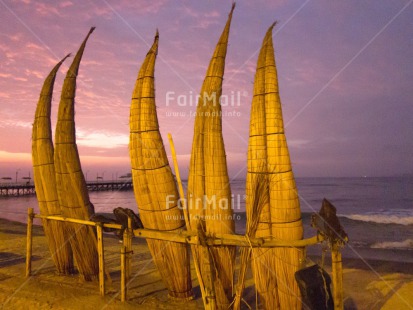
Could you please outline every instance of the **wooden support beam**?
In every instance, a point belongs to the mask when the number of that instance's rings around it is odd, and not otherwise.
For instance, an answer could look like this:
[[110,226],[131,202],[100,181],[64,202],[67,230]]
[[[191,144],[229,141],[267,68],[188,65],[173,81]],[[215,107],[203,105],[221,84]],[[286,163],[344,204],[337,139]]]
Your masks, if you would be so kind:
[[[73,218],[69,218],[60,216],[45,216],[36,214],[35,217],[36,218],[46,219],[51,220],[61,221],[80,224],[91,226],[96,226],[97,223],[92,221],[77,219]],[[119,225],[117,226],[121,227],[121,225]],[[106,225],[105,226],[106,228]]]
[[342,257],[339,245],[333,244],[332,247],[332,273],[333,287],[334,309],[337,310],[344,310],[343,299],[343,278],[342,261]]
[[131,265],[132,245],[133,232],[132,227],[132,221],[130,217],[128,217],[128,225],[127,229],[124,230],[123,241],[123,245],[125,246],[126,250],[125,265],[125,269],[126,275],[128,279],[130,278],[131,270]]
[[34,213],[33,208],[28,208],[28,217],[27,232],[26,251],[26,277],[32,276],[31,275],[31,270],[32,250],[32,237],[33,223]]
[[126,301],[127,289],[127,283],[128,279],[127,277],[125,267],[126,269],[126,248],[127,247],[123,246],[121,248],[121,301],[124,302]]
[[[213,310],[218,309],[217,304],[215,288],[214,284],[216,277],[216,270],[214,264],[213,258],[209,250],[208,245],[204,245],[198,246],[198,250],[193,251],[197,253],[197,262],[199,262],[201,270],[203,270],[201,279],[203,283],[204,287],[204,292],[205,296],[203,296],[204,306],[205,310]],[[199,224],[197,230],[198,235],[203,236],[202,239],[206,238],[205,237],[205,233],[201,224]]]
[[104,253],[103,236],[102,223],[97,223],[96,229],[97,231],[98,254],[99,258],[99,281],[100,295],[103,296],[105,295],[105,274],[104,269],[105,271],[104,260]]
[[[314,236],[310,238],[299,240],[283,240],[259,238],[253,238],[251,237],[247,239],[244,235],[230,234],[215,234],[206,236],[206,242],[208,246],[221,245],[228,245],[244,247],[261,247],[265,248],[278,247],[303,247],[316,244],[322,242],[325,238],[321,235]],[[137,229],[132,231],[135,237],[153,239],[198,245],[199,243],[196,231],[182,231],[178,233],[145,229]],[[68,218],[57,216],[45,216],[34,214],[34,218],[40,218],[44,219],[61,221],[75,223],[92,226],[96,226],[98,222]],[[102,227],[118,229],[123,227],[119,224],[109,224],[103,223]]]
[[[307,239],[297,240],[284,240],[257,238],[252,238],[246,239],[244,235],[230,234],[217,234],[206,237],[206,243],[208,246],[221,245],[230,245],[244,247],[260,247],[264,248],[277,247],[302,247],[319,243],[325,239],[321,236],[315,236]],[[133,231],[136,237],[163,240],[174,242],[185,243],[196,245],[200,245],[197,235],[193,232],[182,231],[178,233],[174,233],[147,229],[137,229]]]

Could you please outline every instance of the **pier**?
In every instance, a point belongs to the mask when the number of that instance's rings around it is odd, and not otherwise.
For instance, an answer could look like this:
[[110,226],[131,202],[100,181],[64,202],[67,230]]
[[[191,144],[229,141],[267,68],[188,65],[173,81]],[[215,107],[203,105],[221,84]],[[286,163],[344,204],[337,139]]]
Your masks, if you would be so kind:
[[[91,182],[87,182],[87,187],[89,191],[119,191],[132,190],[133,186],[132,181],[105,181]],[[9,183],[7,184],[0,184],[0,196],[5,196],[14,197],[26,195],[31,195],[35,194],[35,188],[34,184],[22,183]]]

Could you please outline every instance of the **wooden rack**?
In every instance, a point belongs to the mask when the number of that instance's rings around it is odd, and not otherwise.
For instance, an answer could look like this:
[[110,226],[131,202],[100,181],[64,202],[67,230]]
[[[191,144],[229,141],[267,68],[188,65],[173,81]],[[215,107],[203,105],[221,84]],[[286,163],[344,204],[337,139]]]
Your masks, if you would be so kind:
[[[278,247],[304,247],[314,245],[324,241],[324,237],[320,235],[315,236],[306,239],[289,241],[259,238],[248,238],[243,235],[231,234],[213,235],[200,239],[201,232],[196,232],[182,231],[178,233],[174,232],[167,232],[144,229],[138,229],[132,230],[132,225],[130,217],[128,220],[128,228],[124,230],[123,241],[120,252],[121,262],[121,300],[125,301],[127,297],[127,285],[130,276],[131,268],[132,238],[135,237],[149,239],[153,239],[183,243],[194,245],[213,246],[224,245],[230,245],[242,247],[263,247],[267,248]],[[32,240],[32,227],[34,218],[74,223],[96,227],[98,251],[99,257],[99,285],[100,295],[105,296],[105,267],[103,237],[103,228],[109,228],[120,229],[123,227],[119,224],[110,224],[57,216],[45,216],[34,213],[33,208],[29,208],[28,213],[27,236],[26,263],[26,277],[31,276]],[[341,254],[339,246],[332,246],[332,268],[333,290],[335,309],[343,309],[343,280]]]

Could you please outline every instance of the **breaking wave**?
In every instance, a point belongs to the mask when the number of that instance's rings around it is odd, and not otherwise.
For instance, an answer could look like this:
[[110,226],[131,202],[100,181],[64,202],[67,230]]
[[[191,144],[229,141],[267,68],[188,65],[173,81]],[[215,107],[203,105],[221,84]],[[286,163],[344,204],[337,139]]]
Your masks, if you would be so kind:
[[413,250],[413,239],[408,239],[403,241],[383,242],[379,242],[372,245],[371,244],[371,248],[382,249],[398,249],[409,250]]
[[402,216],[398,215],[380,214],[353,214],[351,215],[340,215],[341,217],[345,217],[351,219],[351,220],[369,222],[384,224],[390,224],[409,225],[413,225],[413,216]]

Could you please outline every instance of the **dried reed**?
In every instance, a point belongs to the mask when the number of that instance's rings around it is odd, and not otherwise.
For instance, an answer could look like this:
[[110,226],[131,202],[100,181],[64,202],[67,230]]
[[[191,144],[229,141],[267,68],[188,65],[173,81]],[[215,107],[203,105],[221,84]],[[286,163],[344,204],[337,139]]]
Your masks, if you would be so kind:
[[[268,178],[266,174],[254,174],[250,176],[254,179],[252,183],[254,187],[254,189],[250,198],[252,200],[252,204],[248,211],[246,230],[245,234],[247,239],[251,238],[255,238],[259,223],[260,217],[256,215],[261,214],[264,207],[268,206],[269,200],[268,190],[269,190]],[[236,296],[235,294],[233,309],[236,310],[240,309],[241,305],[242,295],[245,285],[245,279],[248,262],[250,259],[253,248],[248,248],[244,247],[241,249],[240,260],[240,267],[236,289]]]

